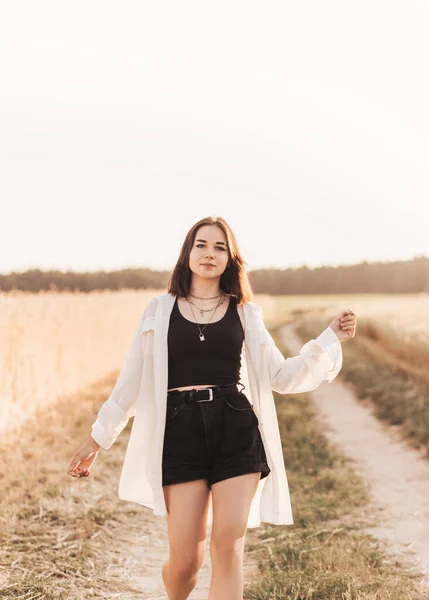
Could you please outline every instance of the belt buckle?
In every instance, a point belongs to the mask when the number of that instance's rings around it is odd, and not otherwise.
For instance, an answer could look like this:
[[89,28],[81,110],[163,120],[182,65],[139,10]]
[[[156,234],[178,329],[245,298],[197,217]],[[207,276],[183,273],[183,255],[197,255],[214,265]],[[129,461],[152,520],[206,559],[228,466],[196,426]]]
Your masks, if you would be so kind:
[[212,401],[213,399],[213,388],[207,388],[205,389],[209,391],[209,398],[204,400],[199,400],[196,402],[205,402]]

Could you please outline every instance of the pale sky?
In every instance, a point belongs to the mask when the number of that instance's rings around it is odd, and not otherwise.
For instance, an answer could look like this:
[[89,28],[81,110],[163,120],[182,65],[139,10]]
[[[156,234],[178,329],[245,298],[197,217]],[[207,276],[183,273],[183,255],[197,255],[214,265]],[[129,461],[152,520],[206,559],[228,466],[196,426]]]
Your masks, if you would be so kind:
[[369,261],[407,259],[423,254],[429,256],[429,81],[427,76],[429,4],[424,0],[319,1],[191,1],[63,2],[3,2],[0,11],[0,184],[1,206],[0,273],[30,268],[86,270],[143,267],[173,269],[186,233],[194,222],[210,214],[220,214],[231,224],[249,268],[332,265]]

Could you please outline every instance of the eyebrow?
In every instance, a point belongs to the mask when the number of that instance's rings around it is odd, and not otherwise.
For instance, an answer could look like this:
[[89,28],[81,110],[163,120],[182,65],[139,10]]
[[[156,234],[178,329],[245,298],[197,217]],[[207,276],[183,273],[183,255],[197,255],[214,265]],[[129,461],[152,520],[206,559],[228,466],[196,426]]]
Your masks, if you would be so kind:
[[[195,240],[198,242],[205,242],[206,244],[206,240],[200,239]],[[219,242],[221,241],[217,242],[216,243],[216,244],[220,244],[225,246],[227,245],[223,242]]]

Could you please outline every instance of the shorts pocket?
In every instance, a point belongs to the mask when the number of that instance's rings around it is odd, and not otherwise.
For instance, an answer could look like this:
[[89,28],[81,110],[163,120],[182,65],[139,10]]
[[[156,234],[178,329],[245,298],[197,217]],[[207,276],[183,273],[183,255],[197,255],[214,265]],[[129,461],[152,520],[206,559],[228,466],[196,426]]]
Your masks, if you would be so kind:
[[173,406],[167,406],[166,413],[166,422],[172,420],[176,417],[183,405],[179,404],[181,405]]
[[239,411],[253,411],[253,407],[252,405],[244,394],[240,392],[235,393],[224,397],[225,402],[232,410]]

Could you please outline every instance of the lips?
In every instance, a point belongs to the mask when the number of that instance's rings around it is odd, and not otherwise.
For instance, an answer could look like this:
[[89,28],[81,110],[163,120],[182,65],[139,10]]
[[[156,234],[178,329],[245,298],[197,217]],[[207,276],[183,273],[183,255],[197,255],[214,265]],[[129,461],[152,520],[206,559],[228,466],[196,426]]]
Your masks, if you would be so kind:
[[210,266],[214,267],[215,265],[207,263],[202,263],[202,266]]

